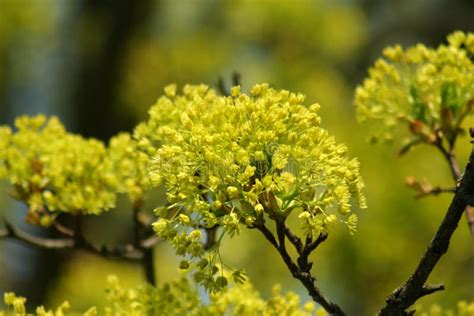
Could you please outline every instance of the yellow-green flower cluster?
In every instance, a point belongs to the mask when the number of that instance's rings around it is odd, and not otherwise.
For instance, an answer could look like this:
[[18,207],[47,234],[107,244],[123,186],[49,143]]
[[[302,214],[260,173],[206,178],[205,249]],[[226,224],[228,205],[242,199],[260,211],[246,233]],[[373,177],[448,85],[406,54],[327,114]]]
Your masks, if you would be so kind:
[[132,203],[140,203],[143,201],[145,193],[150,187],[150,182],[148,172],[149,156],[139,150],[136,141],[132,139],[131,135],[127,133],[120,133],[120,134],[112,138],[109,143],[108,150],[109,158],[112,162],[115,175],[119,180],[119,192],[127,193]]
[[[6,311],[0,311],[0,316],[13,315],[17,316],[21,316],[32,315],[29,313],[27,313],[25,305],[26,301],[26,298],[16,296],[14,293],[8,292],[4,294],[4,302],[7,307]],[[66,301],[57,307],[55,311],[46,309],[42,306],[36,307],[36,316],[62,316],[69,315],[70,304]],[[97,311],[94,306],[81,315],[86,316],[97,316]]]
[[[131,288],[125,288],[116,276],[109,276],[107,281],[106,298],[105,306],[102,314],[108,316],[188,315],[205,316],[235,315],[264,316],[284,315],[289,316],[325,316],[329,315],[321,308],[317,309],[312,301],[302,302],[300,297],[294,292],[281,293],[281,287],[277,285],[273,287],[271,296],[266,300],[262,299],[260,295],[249,282],[227,288],[222,291],[210,294],[208,303],[203,302],[202,295],[188,279],[184,278],[155,287],[148,284]],[[459,301],[455,309],[446,309],[437,304],[432,305],[426,309],[421,306],[415,306],[417,315],[426,316],[474,316],[474,302]],[[19,316],[26,316],[25,298],[17,296],[13,293],[4,293],[4,300],[7,310],[0,310],[0,316],[14,315]],[[62,316],[72,314],[70,304],[66,301],[54,310],[48,310],[41,306],[36,308],[36,316]],[[84,313],[74,313],[74,315],[94,316],[99,315],[97,307],[91,307]]]
[[[184,278],[155,287],[148,284],[131,288],[124,288],[117,277],[112,275],[107,278],[106,303],[102,314],[108,316],[192,315],[201,316],[240,315],[258,316],[262,315],[267,316],[281,315],[294,316],[324,316],[328,315],[321,309],[317,310],[312,302],[306,302],[302,307],[300,298],[296,293],[290,292],[282,294],[279,286],[274,286],[272,296],[267,300],[263,300],[258,293],[249,282],[242,285],[237,285],[210,295],[208,303],[203,303],[202,296],[188,279]],[[26,298],[18,297],[13,293],[5,293],[4,300],[8,310],[0,311],[0,316],[12,315],[19,316],[27,316],[26,306],[25,308]],[[63,316],[72,314],[70,304],[66,301],[55,310],[48,310],[41,306],[36,308],[36,316]],[[74,313],[74,315],[94,316],[99,315],[97,308],[91,307],[84,313]]]
[[[168,139],[172,134],[171,128],[175,128],[180,120],[180,115],[185,108],[186,108],[189,101],[185,98],[176,98],[177,86],[175,85],[169,85],[164,90],[166,97],[159,98],[155,105],[151,107],[148,112],[149,116],[149,120],[138,125],[134,131],[134,138],[138,140],[138,147],[153,157],[158,147],[162,145],[164,139]],[[203,85],[201,89],[207,89]],[[168,126],[168,128],[163,128],[163,126]]]
[[204,304],[195,287],[185,278],[156,287],[149,286],[142,286],[131,289],[123,288],[116,276],[110,276],[109,281],[108,295],[107,299],[109,303],[105,310],[105,314],[119,316],[172,315],[218,316],[223,315],[260,315],[269,316],[273,315],[304,316],[316,315],[321,316],[327,315],[322,309],[317,310],[312,302],[307,302],[301,308],[301,301],[298,295],[292,292],[282,294],[278,285],[274,287],[272,296],[267,301],[262,299],[259,294],[249,282],[231,287],[219,292],[211,294],[209,298],[209,303]]
[[455,309],[450,309],[444,308],[437,304],[432,305],[427,309],[425,309],[420,306],[415,306],[417,313],[421,316],[474,316],[474,302],[459,301]]
[[409,48],[405,50],[399,46],[389,47],[384,50],[384,58],[379,59],[369,71],[369,77],[356,89],[355,102],[360,120],[374,119],[380,121],[386,126],[384,137],[389,139],[393,136],[390,130],[400,123],[408,123],[411,131],[420,141],[433,142],[436,137],[435,133],[441,133],[450,140],[459,129],[463,119],[470,113],[474,102],[474,66],[473,62],[474,48],[474,33],[467,34],[460,32],[455,32],[448,36],[448,45],[440,45],[437,49],[428,48],[421,44]]
[[[182,94],[177,94],[174,86],[166,88],[166,93],[150,111],[151,119],[136,132],[139,142],[149,147],[148,152],[155,152],[155,144],[161,144],[151,161],[151,179],[154,185],[165,184],[170,206],[158,212],[161,217],[153,226],[160,236],[171,241],[182,254],[202,255],[202,249],[196,246],[200,240],[195,232],[202,228],[211,228],[219,225],[231,236],[238,234],[241,227],[252,227],[255,221],[265,214],[273,219],[285,220],[291,213],[297,213],[308,230],[306,234],[315,235],[328,231],[334,222],[346,222],[353,210],[354,204],[365,208],[365,200],[362,191],[363,185],[359,172],[359,161],[347,158],[347,146],[338,143],[320,126],[319,105],[305,105],[303,95],[270,88],[267,84],[253,86],[249,95],[240,92],[240,87],[233,87],[231,96],[221,96],[206,86],[184,86]],[[349,225],[352,229],[356,220],[353,214]],[[195,249],[183,251],[190,247]]]
[[78,135],[68,133],[56,117],[47,118],[42,115],[31,117],[24,116],[17,118],[15,131],[5,126],[0,127],[0,179],[7,179],[13,186],[13,196],[28,204],[30,212],[28,218],[32,223],[46,225],[50,223],[53,214],[60,212],[88,214],[96,214],[114,207],[118,193],[127,193],[132,203],[141,203],[144,195],[150,186],[150,182],[147,169],[149,161],[148,155],[138,150],[137,142],[127,133],[119,134],[111,139],[108,147],[98,140],[84,138]]
[[113,275],[108,277],[107,299],[108,303],[105,309],[105,315],[116,316],[168,315],[197,315],[197,310],[200,305],[200,300],[195,290],[185,278],[179,280],[164,284],[158,287],[154,287],[149,284],[129,289],[123,287],[117,277]]
[[85,139],[80,136],[68,133],[56,117],[48,119],[44,116],[39,115],[34,117],[23,116],[18,118],[15,123],[17,129],[14,133],[9,127],[1,127],[0,156],[0,175],[8,180],[14,187],[16,197],[27,202],[32,213],[39,212],[45,212],[45,206],[50,212],[59,211],[74,213],[97,214],[103,210],[113,207],[115,202],[115,194],[118,183],[107,155],[107,150],[101,142],[93,139]]

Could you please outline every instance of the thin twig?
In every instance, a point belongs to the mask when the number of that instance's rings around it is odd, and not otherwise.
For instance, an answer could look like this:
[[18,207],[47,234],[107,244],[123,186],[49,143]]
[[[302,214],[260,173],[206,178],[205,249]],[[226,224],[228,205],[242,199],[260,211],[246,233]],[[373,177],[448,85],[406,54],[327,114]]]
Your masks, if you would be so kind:
[[[455,156],[455,138],[450,145],[449,150],[445,149],[439,137],[435,145],[445,158],[447,161],[451,171],[454,182],[456,183],[460,180],[461,176],[461,172]],[[467,206],[464,211],[468,226],[470,230],[471,234],[474,234],[474,212],[471,206]]]
[[310,254],[323,242],[327,239],[328,235],[323,233],[321,233],[315,241],[308,239],[298,259],[298,262],[300,266],[303,270],[307,269],[308,271],[311,269],[312,265],[308,260]]
[[[254,225],[252,228],[258,229],[279,253],[293,277],[299,280],[307,290],[309,294],[315,302],[321,305],[329,314],[343,316],[345,314],[342,309],[336,304],[332,302],[322,294],[321,290],[315,285],[315,279],[310,272],[312,264],[308,260],[309,253],[316,249],[319,244],[325,240],[327,236],[319,238],[317,241],[312,242],[308,242],[303,246],[300,239],[292,233],[283,221],[276,221],[277,240],[273,234],[265,225],[265,223],[261,217]],[[293,243],[297,249],[299,256],[295,263],[287,251],[285,243],[286,238],[293,239]]]
[[75,234],[74,230],[71,229],[62,224],[56,219],[52,222],[52,226],[61,234],[70,237],[74,237],[75,235]]
[[284,230],[285,234],[290,241],[294,246],[298,253],[301,253],[303,250],[303,244],[300,238],[293,233],[285,223],[283,223]]
[[279,246],[272,232],[265,226],[264,222],[260,223],[255,223],[255,224],[254,228],[258,229],[265,237],[277,250]]
[[386,304],[379,313],[379,315],[409,315],[406,309],[416,302],[419,298],[437,291],[444,289],[444,285],[431,286],[425,284],[429,276],[440,259],[448,250],[450,240],[461,218],[466,206],[474,204],[474,200],[473,196],[474,190],[474,153],[471,154],[465,173],[460,182],[452,201],[446,214],[436,233],[419,263],[415,271],[403,285],[392,293],[386,300]]
[[459,179],[461,175],[461,173],[454,154],[454,147],[453,147],[449,150],[448,150],[442,145],[441,140],[438,140],[435,144],[436,147],[441,153],[448,163],[453,178],[456,183]]
[[415,196],[416,199],[419,199],[432,195],[436,196],[441,194],[444,193],[455,193],[455,189],[454,187],[450,188],[445,188],[441,187],[437,186],[439,187],[435,187],[426,192],[420,192],[416,195]]
[[148,249],[152,248],[158,244],[161,240],[160,239],[157,235],[153,235],[145,239],[140,242],[140,247],[144,249]]

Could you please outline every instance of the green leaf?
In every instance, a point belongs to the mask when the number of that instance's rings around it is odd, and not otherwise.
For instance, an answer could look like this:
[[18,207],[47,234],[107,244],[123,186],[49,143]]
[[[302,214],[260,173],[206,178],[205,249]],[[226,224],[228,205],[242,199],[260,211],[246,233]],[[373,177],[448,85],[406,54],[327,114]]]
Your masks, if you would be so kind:
[[463,104],[460,103],[461,97],[461,92],[457,84],[453,82],[444,82],[441,86],[440,90],[441,102],[441,112],[445,108],[449,108],[452,112],[454,116],[456,116]]
[[426,123],[427,122],[426,117],[426,107],[419,93],[418,89],[415,85],[411,85],[409,93],[411,98],[412,105],[412,115],[415,120],[419,120],[424,122]]

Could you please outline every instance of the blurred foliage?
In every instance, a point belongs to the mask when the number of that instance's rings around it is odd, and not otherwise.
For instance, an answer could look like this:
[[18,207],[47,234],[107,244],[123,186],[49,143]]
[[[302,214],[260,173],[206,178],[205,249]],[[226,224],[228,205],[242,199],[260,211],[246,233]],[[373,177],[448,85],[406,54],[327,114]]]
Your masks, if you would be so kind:
[[456,308],[444,308],[437,304],[435,304],[428,308],[424,308],[419,305],[416,309],[420,316],[470,316],[474,315],[474,303],[470,303],[465,301],[461,301],[457,303]]
[[[2,66],[0,69],[0,79],[5,79],[5,67],[6,61],[10,59],[15,52],[10,46],[19,46],[20,52],[28,52],[29,54],[22,57],[26,58],[19,64],[15,66],[15,71],[27,70],[32,65],[28,56],[31,58],[39,42],[49,40],[49,34],[54,26],[53,24],[52,13],[53,2],[49,0],[44,1],[36,0],[2,0],[0,14],[0,59]],[[6,85],[6,82],[0,81],[0,86]]]
[[183,4],[167,0],[160,2],[156,28],[137,38],[132,44],[124,71],[125,78],[121,92],[133,114],[138,108],[139,118],[144,118],[144,113],[157,97],[158,92],[167,84],[173,82],[180,84],[206,82],[214,84],[219,76],[236,70],[243,75],[243,88],[249,88],[257,82],[266,82],[295,91],[306,91],[323,104],[335,105],[343,101],[339,94],[344,93],[350,99],[350,89],[337,66],[353,61],[358,49],[364,42],[367,36],[364,16],[360,10],[335,1],[317,0],[281,1],[277,0],[251,1],[188,1]]
[[[113,109],[135,120],[144,119],[149,106],[154,103],[166,84],[198,83],[215,84],[218,76],[227,77],[230,72],[237,71],[242,75],[242,91],[246,91],[257,82],[269,82],[276,87],[305,93],[308,101],[321,103],[322,125],[340,142],[347,144],[350,156],[358,157],[361,162],[361,172],[366,183],[369,209],[360,214],[357,234],[351,237],[338,227],[313,257],[319,286],[351,313],[357,315],[372,315],[387,295],[406,278],[417,262],[443,215],[449,202],[448,194],[414,201],[412,191],[404,185],[403,178],[409,175],[441,185],[451,183],[450,173],[442,157],[431,147],[419,146],[403,159],[395,159],[397,147],[371,147],[366,141],[373,133],[363,130],[356,124],[354,110],[351,106],[353,85],[366,75],[366,68],[387,44],[414,44],[418,41],[437,46],[452,30],[472,28],[472,7],[468,1],[329,1],[291,0],[187,1],[156,0],[149,18],[151,23],[136,32],[120,53],[123,58],[113,78],[117,80],[117,97],[124,106]],[[24,94],[12,88],[12,81],[27,86],[39,85],[50,76],[58,76],[56,85],[46,92],[52,95],[62,95],[54,100],[58,112],[64,113],[74,101],[61,98],[75,81],[77,73],[73,71],[53,72],[45,71],[36,82],[21,74],[38,66],[38,48],[61,41],[70,51],[56,51],[52,58],[71,66],[78,62],[69,55],[78,49],[90,51],[104,40],[85,16],[81,30],[85,47],[77,47],[76,34],[58,20],[76,21],[81,18],[73,9],[85,3],[79,0],[52,4],[43,0],[0,0],[0,113],[5,113],[6,105],[13,113]],[[270,297],[273,284],[282,283],[285,290],[292,290],[305,297],[301,286],[293,280],[274,250],[255,231],[245,231],[235,240],[223,239],[222,257],[229,265],[245,267],[255,287],[265,298]],[[67,299],[77,307],[100,306],[97,295],[85,295],[103,289],[105,273],[116,273],[122,280],[129,279],[133,288],[141,278],[139,269],[119,263],[113,267],[101,260],[79,255],[71,257],[50,289],[48,296],[55,306]],[[466,281],[474,274],[474,249],[469,231],[462,224],[455,235],[446,258],[440,263],[431,279],[432,283],[445,282],[447,290],[423,299],[420,304],[427,307],[436,302],[443,306],[454,306],[459,299],[473,300],[473,282]],[[88,226],[91,232],[102,238],[126,239],[125,229],[130,213],[115,210],[99,218],[91,220]],[[161,246],[155,251],[159,283],[172,280],[178,263],[171,249]],[[462,167],[471,148],[466,138],[460,140],[457,152]],[[16,262],[27,265],[21,254],[3,246],[2,240],[0,259],[18,257]],[[0,288],[19,279],[3,266],[0,272]],[[474,121],[467,117],[464,126],[472,126]],[[62,37],[51,37],[51,31],[62,33]],[[75,117],[65,117],[65,122],[75,123]],[[88,91],[80,89],[77,98]],[[49,71],[50,64],[44,62],[43,66]],[[3,101],[7,93],[10,101]],[[9,118],[1,116],[2,123]],[[28,102],[36,104],[33,97]],[[150,210],[155,203],[148,203]]]
[[[108,275],[107,282],[105,305],[100,307],[89,307],[83,316],[93,316],[101,314],[106,315],[124,316],[181,315],[200,315],[204,316],[219,315],[254,315],[275,316],[279,315],[294,316],[308,316],[312,315],[323,316],[328,315],[321,309],[316,310],[313,302],[305,302],[301,307],[301,301],[297,294],[290,292],[283,294],[280,286],[276,285],[272,290],[272,296],[266,301],[262,299],[258,293],[249,282],[242,285],[237,285],[217,293],[211,294],[207,299],[209,303],[203,303],[202,296],[189,280],[184,276],[177,280],[165,283],[157,287],[147,284],[134,287],[124,287],[116,275]],[[6,306],[6,311],[0,310],[0,316],[8,315],[25,316],[28,312],[25,305],[26,299],[9,292],[4,294],[4,302]],[[77,310],[73,310],[69,302],[65,301],[54,310],[48,310],[42,306],[36,307],[36,316],[62,316]]]
[[[87,316],[105,315],[126,316],[180,315],[213,316],[225,315],[302,316],[327,316],[328,314],[322,309],[316,309],[313,302],[302,303],[300,297],[293,292],[282,293],[280,284],[273,286],[271,297],[267,300],[262,299],[250,282],[240,285],[236,285],[219,292],[210,295],[207,299],[208,303],[203,303],[203,297],[184,274],[180,279],[164,283],[160,286],[154,287],[148,284],[133,286],[124,286],[120,279],[115,275],[108,275],[107,280],[107,286],[100,298],[100,306],[86,307],[82,308],[72,307],[68,301],[61,302],[56,309],[50,309],[40,306],[35,309],[37,316],[61,316],[73,313]],[[415,306],[416,313],[422,316],[474,316],[474,303],[459,301],[454,309],[442,308],[438,303],[426,308],[420,305]],[[4,296],[5,310],[0,310],[0,316],[6,316],[10,315],[23,316],[31,314],[25,307],[26,299],[11,292],[5,292]],[[79,314],[78,310],[86,310]]]

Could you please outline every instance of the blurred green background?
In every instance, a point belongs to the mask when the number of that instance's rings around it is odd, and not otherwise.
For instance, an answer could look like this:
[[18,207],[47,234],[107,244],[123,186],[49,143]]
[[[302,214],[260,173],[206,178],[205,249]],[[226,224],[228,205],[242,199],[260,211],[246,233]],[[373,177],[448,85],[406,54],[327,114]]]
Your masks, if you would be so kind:
[[[437,47],[452,30],[474,31],[474,1],[424,0],[417,1],[335,0],[102,0],[0,0],[0,124],[11,124],[16,115],[42,113],[58,115],[71,131],[105,140],[122,130],[131,131],[137,122],[146,118],[146,112],[168,83],[204,83],[216,86],[219,76],[229,81],[233,71],[240,72],[244,91],[255,83],[268,82],[277,87],[301,92],[307,95],[308,102],[320,102],[323,126],[349,147],[351,155],[359,157],[367,187],[369,208],[361,213],[358,232],[354,237],[341,228],[330,236],[313,257],[319,285],[352,315],[369,315],[374,313],[391,291],[402,283],[413,269],[449,204],[449,195],[415,200],[412,191],[403,184],[405,176],[425,177],[436,185],[452,185],[449,170],[441,156],[431,148],[419,147],[400,160],[396,156],[397,146],[368,144],[369,129],[356,123],[352,101],[354,89],[385,46],[397,43],[407,46],[420,42]],[[81,252],[50,252],[33,249],[11,241],[0,240],[0,293],[11,290],[28,297],[31,306],[42,303],[55,304],[66,299],[79,310],[96,303],[99,307],[103,299],[106,274],[116,273],[126,284],[133,285],[144,281],[141,268],[132,264],[111,261]],[[225,242],[223,253],[228,264],[245,268],[256,287],[265,297],[273,284],[278,283],[305,296],[302,286],[293,280],[274,250],[254,231]],[[431,279],[431,283],[444,282],[447,290],[422,299],[424,305],[435,301],[450,306],[459,299],[474,300],[474,240],[463,223],[456,233],[449,252],[436,269]],[[85,226],[92,239],[111,244],[124,242],[131,239],[131,215],[125,202],[103,216],[88,218]],[[155,250],[157,278],[161,283],[178,277],[176,256],[168,246],[161,244]],[[49,234],[22,223],[25,209],[16,203],[2,190],[0,196],[0,214],[33,233]],[[459,145],[460,164],[464,164],[471,146],[465,137]],[[152,209],[163,197],[152,193],[149,204]]]

